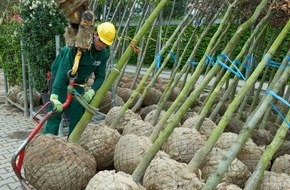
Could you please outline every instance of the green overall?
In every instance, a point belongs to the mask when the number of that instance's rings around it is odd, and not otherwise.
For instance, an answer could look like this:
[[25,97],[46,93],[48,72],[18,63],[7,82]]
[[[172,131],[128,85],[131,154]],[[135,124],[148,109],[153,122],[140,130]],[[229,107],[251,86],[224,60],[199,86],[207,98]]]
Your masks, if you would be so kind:
[[[76,78],[74,83],[80,84],[84,84],[89,76],[94,72],[95,78],[92,88],[96,91],[100,88],[105,78],[106,74],[106,62],[108,58],[108,53],[105,48],[98,52],[92,45],[91,49],[83,52],[80,60]],[[67,76],[68,71],[72,69],[77,49],[70,47],[65,46],[62,50],[53,63],[51,69],[51,74],[54,79],[51,94],[57,94],[59,97],[59,101],[63,103],[65,102],[67,94],[67,87],[69,83],[69,80]],[[74,97],[72,101],[66,111],[69,118],[69,136],[71,133],[82,116],[84,112],[84,108],[80,104]],[[43,133],[48,135],[48,133],[56,135],[58,134],[59,127],[62,117],[62,112],[56,113],[48,120]],[[80,94],[84,94],[84,88],[75,85],[75,90]]]

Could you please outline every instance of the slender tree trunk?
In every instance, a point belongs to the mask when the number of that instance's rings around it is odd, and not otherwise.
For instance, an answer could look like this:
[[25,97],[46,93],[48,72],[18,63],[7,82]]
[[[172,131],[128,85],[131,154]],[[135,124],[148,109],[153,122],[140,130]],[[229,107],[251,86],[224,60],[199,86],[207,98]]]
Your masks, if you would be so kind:
[[[212,189],[217,186],[225,172],[226,172],[229,166],[248,140],[250,137],[255,127],[258,123],[269,106],[273,98],[272,94],[267,94],[260,105],[257,109],[246,123],[243,129],[237,139],[235,143],[230,147],[225,156],[225,159],[222,159],[215,171],[208,179],[203,189]],[[275,41],[266,55],[273,55],[277,49],[284,39],[286,35],[290,30],[290,20],[288,23],[280,34]],[[284,83],[286,83],[289,77],[290,73],[290,67],[288,70],[283,72],[282,76],[277,73],[281,77],[279,80],[275,80],[271,85],[269,89],[270,89],[277,93],[282,88]],[[272,156],[275,152],[272,151],[267,153],[267,159],[263,164],[264,166],[263,170],[265,170],[266,166],[270,161]],[[259,64],[259,68],[262,63],[264,68],[268,59],[263,59]],[[257,79],[252,80],[252,75],[249,79],[249,83]],[[252,187],[248,186],[249,187],[244,189],[257,189]],[[256,171],[261,174],[265,171],[263,171]],[[271,157],[268,157],[269,153],[272,155]],[[254,182],[257,186],[258,181]],[[253,74],[253,76],[255,72],[259,69],[256,69]],[[259,179],[260,181],[262,176],[261,175]]]
[[[115,69],[113,70],[112,71],[98,91],[96,93],[93,99],[90,104],[94,107],[97,108],[100,104],[103,98],[114,82],[120,71],[123,67],[124,65],[130,57],[133,51],[134,51],[132,47],[136,45],[148,30],[149,29],[161,10],[165,5],[167,2],[167,0],[161,0],[157,6],[153,11],[147,20],[133,39],[130,46],[128,46],[125,52],[116,65]],[[73,143],[77,142],[77,141],[92,117],[92,114],[87,111],[86,110],[84,114],[73,131],[68,140],[68,142]]]
[[[225,127],[228,123],[234,112],[244,96],[252,85],[252,83],[256,81],[258,77],[263,71],[268,61],[268,59],[272,57],[276,50],[282,42],[290,29],[290,21],[288,21],[287,25],[286,25],[262,60],[259,64],[259,67],[257,67],[241,89],[237,94],[233,102],[229,105],[227,110],[214,130],[204,146],[198,151],[188,165],[188,166],[191,171],[195,171],[200,165],[204,159],[206,155],[210,152],[212,148],[222,133]],[[227,160],[222,160],[218,167],[217,171],[208,179],[205,189],[215,186],[223,175],[227,168],[235,157],[235,155],[239,152],[242,147],[243,143],[245,143],[248,138],[248,133],[251,131],[247,130],[243,131],[243,135],[238,137],[237,143],[234,144],[227,153]],[[254,128],[258,122],[258,121],[261,116],[259,111],[257,111],[254,117],[253,121],[247,121],[247,125],[246,128]],[[261,108],[261,112],[265,111],[266,106],[267,107],[266,103],[262,104],[263,108]]]

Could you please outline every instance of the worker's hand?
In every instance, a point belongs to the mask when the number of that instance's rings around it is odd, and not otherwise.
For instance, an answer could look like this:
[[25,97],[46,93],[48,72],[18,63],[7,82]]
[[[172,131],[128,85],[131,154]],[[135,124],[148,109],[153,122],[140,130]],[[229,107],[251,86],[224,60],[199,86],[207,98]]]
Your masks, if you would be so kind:
[[96,92],[92,89],[91,89],[86,92],[85,93],[83,96],[83,99],[88,103],[91,101],[95,93]]
[[58,95],[56,94],[51,94],[50,99],[51,103],[52,101],[54,105],[53,110],[57,112],[61,112],[63,109],[62,104],[58,99]]

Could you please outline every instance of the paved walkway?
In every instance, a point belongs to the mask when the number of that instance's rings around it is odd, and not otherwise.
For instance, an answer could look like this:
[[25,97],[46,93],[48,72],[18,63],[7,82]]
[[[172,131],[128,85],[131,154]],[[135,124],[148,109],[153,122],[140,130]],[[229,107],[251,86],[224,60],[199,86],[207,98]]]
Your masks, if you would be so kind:
[[10,165],[11,156],[15,153],[22,143],[24,139],[26,139],[31,130],[35,127],[36,123],[30,119],[25,117],[23,111],[16,107],[8,104],[6,104],[5,97],[5,92],[3,80],[3,72],[1,68],[0,73],[0,79],[1,77],[0,84],[0,118],[0,190],[20,190],[22,189],[17,177],[15,175],[12,168],[11,163]]

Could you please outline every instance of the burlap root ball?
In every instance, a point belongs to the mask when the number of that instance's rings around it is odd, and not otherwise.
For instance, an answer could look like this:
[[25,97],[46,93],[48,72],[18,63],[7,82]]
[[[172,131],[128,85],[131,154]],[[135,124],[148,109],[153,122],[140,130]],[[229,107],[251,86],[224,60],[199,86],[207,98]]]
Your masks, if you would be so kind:
[[[99,106],[99,111],[102,113],[107,114],[109,111],[113,106],[112,96],[110,91],[108,91],[105,96],[102,100]],[[115,98],[114,103],[115,101],[115,106],[123,106],[124,104],[124,103],[123,99],[116,94],[115,93]]]
[[290,189],[290,176],[286,174],[282,173],[278,173],[274,172],[265,171],[262,179],[258,187],[257,186],[257,190],[285,190]]
[[[130,96],[133,94],[133,90],[128,88],[126,88],[118,87],[116,93],[118,96],[122,98],[125,103],[129,100]],[[129,108],[132,108],[137,102],[141,95],[139,94],[141,93],[138,93],[135,99],[132,103]]]
[[[237,158],[245,164],[251,172],[253,172],[263,153],[264,149],[260,147],[258,147],[250,138],[245,144],[241,151],[237,154]],[[215,145],[217,147],[226,150],[228,150],[233,143],[237,140],[238,136],[237,134],[229,132],[226,132],[222,134]]]
[[[235,158],[232,162],[228,168],[227,172],[223,175],[222,182],[226,182],[231,183],[237,185],[242,188],[243,188],[245,183],[249,177],[250,175],[250,171],[249,171],[247,166],[242,163],[242,162]],[[203,178],[203,179],[207,179],[215,170],[219,163],[223,160],[225,153],[225,151],[221,149],[215,148],[214,147],[203,162],[203,164],[201,167]]]
[[242,190],[240,187],[234,184],[228,183],[227,182],[223,182],[223,183],[218,184],[215,190]]
[[[152,124],[153,124],[153,122],[156,112],[157,114],[157,109],[155,109],[151,111],[145,116],[144,121],[148,122]],[[159,120],[163,117],[166,112],[163,110],[161,110],[161,111],[158,118],[157,117],[157,122],[156,122],[157,124]]]
[[154,104],[154,105],[147,106],[141,109],[140,114],[141,118],[144,120],[148,113],[149,113],[154,110],[158,108],[158,106]]
[[122,171],[128,174],[132,174],[135,169],[140,162],[142,157],[151,146],[152,144],[150,140],[148,138],[129,134],[126,135],[122,136],[116,146],[114,158],[114,165],[116,170],[118,171]]
[[[132,110],[128,109],[127,109],[122,117],[118,123],[118,126],[117,124],[116,129],[121,133],[123,132],[124,128],[128,123],[131,120],[135,118],[141,120],[141,116],[133,112]],[[113,108],[108,112],[105,120],[107,125],[108,126],[110,127],[113,122],[118,116],[122,107],[117,106]]]
[[135,119],[137,118],[130,120],[126,126],[124,128],[122,135],[130,134],[134,134],[138,136],[142,136],[149,137],[153,131],[154,127],[151,124],[140,119]]
[[22,87],[21,87],[17,85],[12,87],[8,90],[7,95],[7,96],[11,101],[16,102],[18,93],[22,91]]
[[23,165],[25,177],[28,182],[35,188],[38,190],[46,190],[53,189],[66,190],[68,189],[73,190],[77,190],[84,189],[90,180],[95,174],[97,165],[95,160],[93,156],[87,151],[77,144],[68,143],[63,139],[56,136],[48,135],[36,135],[31,141],[26,148],[25,153]]
[[116,171],[114,170],[104,170],[106,171],[101,171],[96,174],[90,181],[87,186],[85,190],[124,190],[122,189],[131,190],[145,190],[145,188],[140,184],[135,183],[130,175],[120,171],[116,173]]
[[271,133],[270,131],[263,129],[259,129],[257,130],[255,129],[252,134],[251,139],[259,146],[264,146],[264,145],[266,146],[271,143],[274,137]]
[[[41,102],[41,94],[37,91],[33,91],[32,100],[34,106],[39,106]],[[25,100],[24,95],[24,91],[22,91],[18,93],[17,96],[16,103],[18,103],[22,106],[24,106],[24,102]],[[27,90],[26,94],[27,96],[27,101],[29,107],[30,105],[30,90]]]
[[189,171],[187,165],[166,157],[162,157],[152,160],[150,164],[146,170],[144,175],[142,185],[147,189],[162,189],[167,190],[171,189],[196,190],[202,189],[204,183],[199,179],[195,173]]
[[[201,133],[200,134],[204,135],[208,138],[209,138],[211,134],[216,127],[216,125],[211,119],[207,118],[205,118],[201,125],[199,130],[197,130]],[[183,125],[182,126],[182,127],[189,128],[194,128],[194,126],[197,122],[199,118],[198,114],[193,116],[184,121]]]
[[289,154],[285,154],[285,155],[279,157],[275,159],[272,165],[271,170],[272,171],[278,173],[284,173],[290,175],[290,156]]
[[97,168],[98,170],[102,170],[107,169],[114,164],[114,154],[116,145],[119,140],[121,136],[117,130],[115,129],[110,128],[104,124],[106,123],[104,122],[100,122],[102,123],[94,124],[92,123],[88,125],[82,134],[78,142],[81,146],[92,154],[95,158],[97,162]]
[[142,103],[143,106],[147,106],[155,104],[157,104],[162,95],[162,92],[154,88],[151,88],[145,97]]
[[175,128],[174,130],[167,140],[163,145],[161,149],[169,155],[171,156],[171,158],[177,161],[185,163],[189,163],[195,154],[200,148],[204,146],[206,138],[199,133],[199,132],[194,129],[184,128]]

